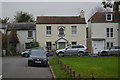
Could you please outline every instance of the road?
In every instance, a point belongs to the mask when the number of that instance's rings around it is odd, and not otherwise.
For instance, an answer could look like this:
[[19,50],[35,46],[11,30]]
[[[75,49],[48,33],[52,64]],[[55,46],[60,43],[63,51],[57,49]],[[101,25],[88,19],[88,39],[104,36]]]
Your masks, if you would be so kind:
[[2,65],[3,63],[3,68],[2,77],[5,78],[51,78],[51,73],[48,67],[28,67],[27,64],[27,58],[19,57],[5,57],[1,60],[3,61]]

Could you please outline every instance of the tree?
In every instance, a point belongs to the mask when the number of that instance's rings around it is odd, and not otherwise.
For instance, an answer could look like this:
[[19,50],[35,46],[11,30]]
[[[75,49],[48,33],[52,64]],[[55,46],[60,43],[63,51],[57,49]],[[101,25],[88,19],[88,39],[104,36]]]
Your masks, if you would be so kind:
[[7,48],[7,35],[6,34],[2,34],[2,49],[6,50]]
[[16,48],[19,41],[17,34],[15,30],[12,30],[9,35],[9,40],[8,38],[9,44],[10,53],[13,55],[16,55],[17,51]]
[[108,9],[104,9],[103,7],[97,6],[95,8],[91,10],[90,16],[96,13],[97,12],[105,12],[110,10]]
[[7,17],[3,18],[4,19],[0,18],[0,23],[8,23],[9,22],[9,18]]
[[108,7],[111,8],[113,7],[113,4],[111,0],[104,0],[102,3],[103,7],[106,8]]
[[16,15],[17,16],[14,16],[15,23],[16,22],[33,22],[34,20],[33,19],[33,15],[26,12],[20,11],[21,12],[17,12]]
[[119,11],[120,0],[119,2],[117,2],[115,0],[114,4],[113,11]]

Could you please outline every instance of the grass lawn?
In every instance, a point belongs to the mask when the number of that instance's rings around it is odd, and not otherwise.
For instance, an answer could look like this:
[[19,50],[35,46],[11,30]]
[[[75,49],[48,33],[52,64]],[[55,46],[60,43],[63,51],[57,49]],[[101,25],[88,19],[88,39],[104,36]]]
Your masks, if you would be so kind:
[[59,59],[63,61],[63,63],[64,63],[70,67],[78,73],[82,74],[81,75],[81,78],[91,78],[92,76],[92,72],[93,74],[93,76],[96,78],[118,78],[118,58],[120,58],[120,57],[62,57]]
[[71,77],[64,72],[64,71],[59,65],[55,59],[50,59],[49,62],[53,70],[56,77],[57,78],[69,78]]

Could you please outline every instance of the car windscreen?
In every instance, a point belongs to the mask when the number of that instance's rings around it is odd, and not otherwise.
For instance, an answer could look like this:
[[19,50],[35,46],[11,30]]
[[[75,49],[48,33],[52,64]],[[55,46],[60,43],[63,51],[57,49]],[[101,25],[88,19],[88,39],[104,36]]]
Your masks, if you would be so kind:
[[32,56],[46,56],[46,55],[45,51],[41,50],[32,50],[31,53]]
[[111,49],[120,49],[120,47],[118,46],[114,46],[116,47],[112,47]]
[[77,45],[79,46],[72,46],[72,48],[84,48],[84,46],[80,45],[81,46]]

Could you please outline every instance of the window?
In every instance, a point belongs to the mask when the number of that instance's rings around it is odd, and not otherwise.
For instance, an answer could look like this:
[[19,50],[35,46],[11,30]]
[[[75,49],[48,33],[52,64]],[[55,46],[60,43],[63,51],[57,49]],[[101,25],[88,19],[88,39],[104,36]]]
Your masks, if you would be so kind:
[[25,43],[25,47],[26,49],[30,49],[31,47],[31,43]]
[[110,28],[110,32],[112,38],[113,36],[113,28]]
[[33,31],[28,31],[28,38],[32,38],[33,36]]
[[76,45],[78,43],[76,42],[72,42],[72,45]]
[[46,26],[46,35],[51,35],[51,26]]
[[62,35],[64,35],[64,29],[62,28],[59,29],[59,34]]
[[112,21],[112,14],[106,14],[106,21]]
[[73,35],[77,34],[77,26],[73,26],[71,27],[72,29],[72,33]]
[[64,26],[60,26],[58,27],[59,31],[59,35],[57,36],[63,36],[61,37],[65,36],[65,27]]
[[110,49],[108,48],[113,47],[113,42],[107,42],[107,49]]
[[113,28],[106,28],[106,36],[109,37],[113,37]]
[[46,48],[49,50],[51,50],[52,44],[51,42],[46,42]]

